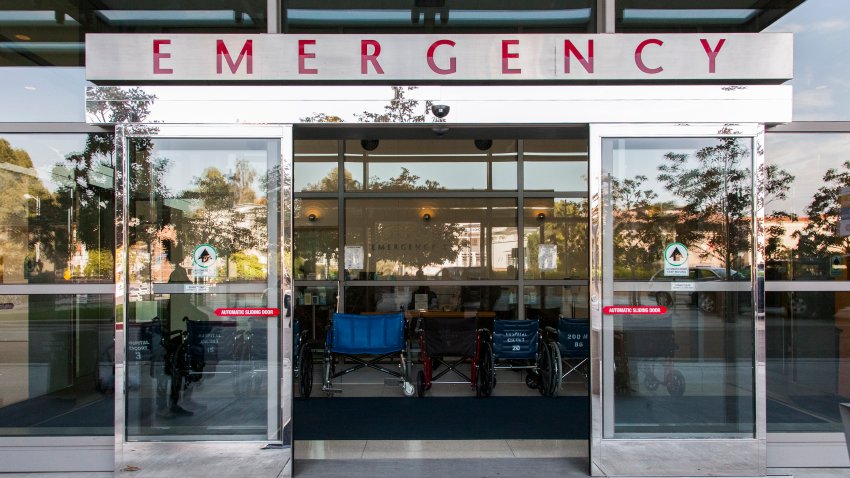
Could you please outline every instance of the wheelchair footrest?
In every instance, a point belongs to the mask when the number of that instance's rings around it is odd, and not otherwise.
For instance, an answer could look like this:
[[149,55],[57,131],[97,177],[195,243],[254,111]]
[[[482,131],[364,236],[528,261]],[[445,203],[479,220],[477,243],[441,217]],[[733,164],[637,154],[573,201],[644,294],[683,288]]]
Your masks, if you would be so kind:
[[323,392],[330,393],[342,393],[343,391],[342,389],[334,388],[323,386],[322,389]]

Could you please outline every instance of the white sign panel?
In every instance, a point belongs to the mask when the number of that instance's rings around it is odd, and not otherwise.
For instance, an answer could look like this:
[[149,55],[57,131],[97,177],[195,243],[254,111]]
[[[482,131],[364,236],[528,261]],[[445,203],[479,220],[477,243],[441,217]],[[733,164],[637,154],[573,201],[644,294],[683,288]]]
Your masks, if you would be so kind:
[[696,284],[693,282],[671,282],[671,286],[670,291],[696,291]]
[[541,271],[548,271],[555,270],[557,266],[556,262],[557,252],[557,246],[553,244],[540,244],[538,254],[538,266]]
[[193,81],[218,82],[247,81],[309,82],[324,81],[386,82],[407,81],[620,81],[624,80],[651,81],[685,80],[782,82],[792,77],[793,37],[791,33],[635,34],[463,34],[393,35],[171,34],[86,34],[86,78],[91,81],[166,82]]
[[345,269],[364,269],[364,250],[362,246],[345,246]]
[[683,244],[676,242],[666,245],[664,252],[664,276],[688,276],[688,249]]

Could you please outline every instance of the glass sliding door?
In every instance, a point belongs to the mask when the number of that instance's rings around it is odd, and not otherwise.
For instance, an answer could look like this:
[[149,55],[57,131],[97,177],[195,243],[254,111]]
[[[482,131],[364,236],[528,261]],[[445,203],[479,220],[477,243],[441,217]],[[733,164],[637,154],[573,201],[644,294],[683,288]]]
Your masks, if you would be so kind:
[[[599,450],[630,446],[631,454],[641,453],[636,445],[681,448],[682,454],[696,453],[693,464],[671,460],[660,470],[631,465],[629,474],[668,474],[691,469],[702,459],[716,461],[717,452],[730,453],[726,466],[738,473],[763,467],[764,446],[756,437],[765,433],[763,407],[757,407],[764,370],[756,367],[756,329],[763,326],[763,313],[758,314],[754,284],[764,276],[755,265],[759,256],[756,188],[768,185],[768,193],[783,187],[770,181],[755,164],[761,147],[755,133],[726,127],[699,127],[641,128],[624,126],[596,138],[600,172],[599,191],[595,229],[599,253],[591,265],[602,273],[594,288],[601,300],[593,306],[596,325],[601,328],[602,378]],[[739,449],[752,454],[749,460]]]
[[128,128],[124,138],[123,235],[119,235],[118,294],[124,296],[118,326],[124,330],[125,374],[124,422],[126,441],[285,440],[282,415],[281,357],[290,352],[282,347],[287,318],[281,315],[283,284],[281,245],[283,240],[281,166],[281,128],[179,128],[158,126]]

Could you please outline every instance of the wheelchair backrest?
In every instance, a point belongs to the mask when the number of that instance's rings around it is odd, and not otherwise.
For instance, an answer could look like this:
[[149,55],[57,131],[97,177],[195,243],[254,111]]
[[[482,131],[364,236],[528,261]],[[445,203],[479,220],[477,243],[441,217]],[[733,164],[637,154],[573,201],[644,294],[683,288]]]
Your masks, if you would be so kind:
[[333,313],[332,329],[328,335],[330,349],[334,352],[352,354],[380,354],[403,350],[405,346],[404,332],[405,328],[405,319],[401,312],[388,314],[364,315]]
[[507,359],[535,359],[538,351],[539,342],[538,337],[539,322],[535,319],[528,320],[495,320],[493,328],[493,351],[496,358]]
[[589,356],[589,320],[585,319],[571,319],[561,317],[558,323],[558,341],[561,354],[566,358],[572,357],[575,358]]
[[426,353],[430,355],[443,355],[463,357],[474,357],[477,344],[477,319],[475,315],[460,317],[430,317],[426,315],[422,317],[422,328],[425,340]]

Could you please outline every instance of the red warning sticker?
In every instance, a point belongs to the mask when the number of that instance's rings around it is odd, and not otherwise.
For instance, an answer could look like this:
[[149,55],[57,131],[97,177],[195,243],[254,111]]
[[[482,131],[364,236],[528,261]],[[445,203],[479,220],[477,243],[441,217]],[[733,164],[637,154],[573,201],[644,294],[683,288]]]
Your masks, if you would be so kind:
[[606,306],[602,308],[604,314],[615,315],[625,314],[644,315],[655,315],[667,313],[667,308],[664,306]]
[[276,316],[280,314],[280,310],[277,308],[219,308],[214,311],[217,316]]

